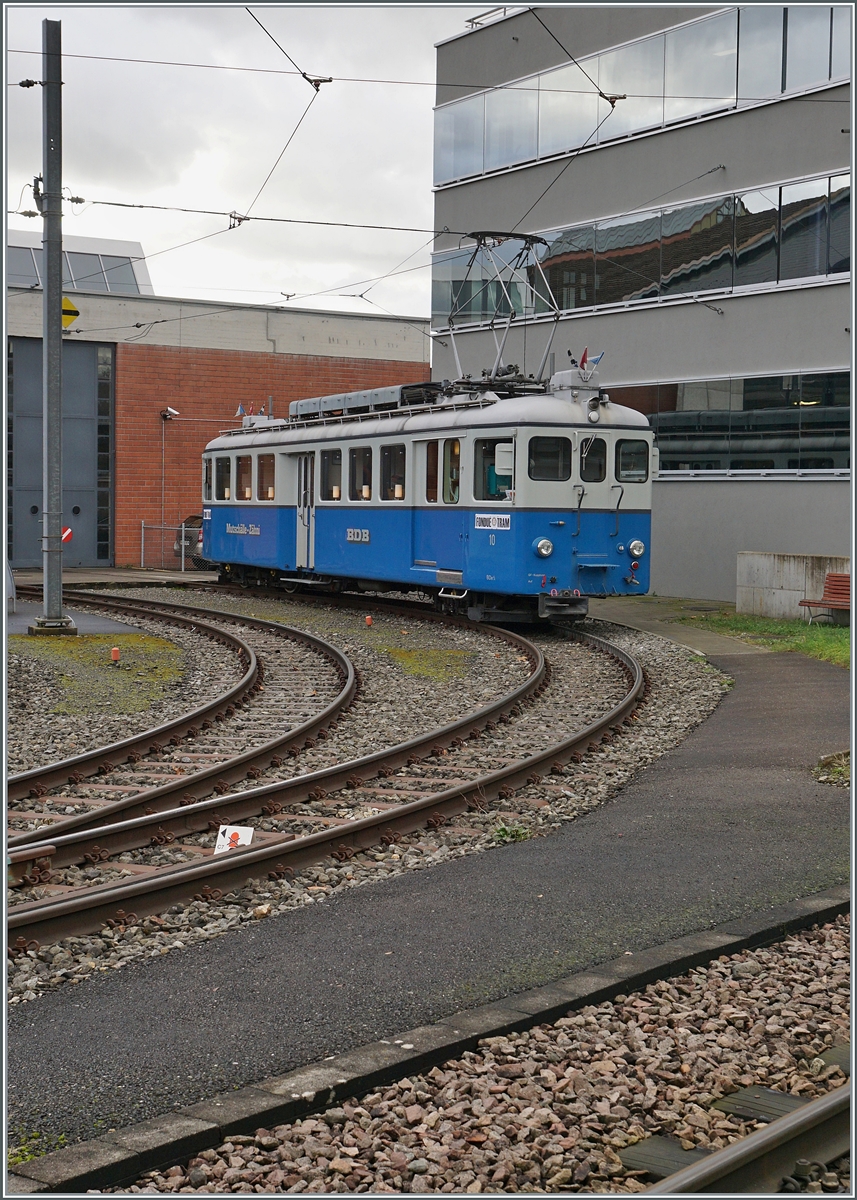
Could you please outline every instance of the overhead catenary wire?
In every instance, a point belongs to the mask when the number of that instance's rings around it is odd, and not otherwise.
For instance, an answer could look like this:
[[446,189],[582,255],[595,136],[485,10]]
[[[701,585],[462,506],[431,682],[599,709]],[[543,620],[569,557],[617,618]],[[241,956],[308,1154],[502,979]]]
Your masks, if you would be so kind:
[[[210,63],[202,63],[102,55],[75,54],[64,52],[63,59],[74,59],[210,70],[222,70],[243,73],[277,75],[293,77],[304,75],[301,71]],[[329,82],[414,87],[437,88],[437,81],[364,77],[334,76]],[[514,85],[469,81],[446,81],[443,86],[488,91],[507,90]],[[591,95],[591,89],[548,88],[537,81],[531,89],[514,84],[515,92],[533,91]],[[848,98],[826,98],[813,94],[806,96],[791,96],[783,97],[791,100],[824,103],[851,104]],[[721,100],[723,96],[680,93],[664,93],[664,99]],[[739,100],[750,103],[773,98],[765,95],[756,96],[742,95]],[[7,53],[42,55],[40,50],[9,49]],[[627,99],[650,98],[650,93],[628,93]],[[828,81],[833,85],[847,86],[848,79]],[[21,86],[17,83],[8,86]]]

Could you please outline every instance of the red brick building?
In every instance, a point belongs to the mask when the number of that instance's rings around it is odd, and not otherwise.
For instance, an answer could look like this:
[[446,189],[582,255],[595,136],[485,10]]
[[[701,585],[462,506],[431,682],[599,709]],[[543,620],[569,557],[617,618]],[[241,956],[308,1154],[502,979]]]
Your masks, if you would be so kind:
[[[214,304],[153,296],[138,245],[66,238],[66,286],[78,314],[67,333],[64,348],[63,523],[73,529],[73,540],[64,547],[65,566],[140,565],[143,522],[147,527],[147,565],[174,566],[171,531],[161,538],[155,526],[173,526],[201,510],[201,451],[221,429],[233,427],[238,406],[285,416],[293,399],[430,379],[428,322],[422,319],[357,315],[246,305]],[[14,567],[41,566],[41,289],[35,236],[10,233],[8,312],[8,437],[7,551]]]

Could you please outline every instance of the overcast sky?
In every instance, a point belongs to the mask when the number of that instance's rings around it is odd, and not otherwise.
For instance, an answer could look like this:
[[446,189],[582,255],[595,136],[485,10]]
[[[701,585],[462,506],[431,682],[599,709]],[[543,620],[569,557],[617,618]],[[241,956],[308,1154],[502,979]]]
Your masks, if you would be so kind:
[[[86,204],[65,206],[65,235],[127,239],[142,243],[156,294],[270,304],[283,301],[282,292],[296,293],[293,305],[378,314],[366,300],[342,298],[336,292],[364,292],[365,280],[404,265],[424,268],[374,285],[367,298],[397,314],[428,316],[430,304],[429,233],[392,233],[250,222],[228,232],[224,217],[101,207],[94,200],[246,212],[311,99],[313,104],[251,212],[255,215],[432,228],[432,119],[435,43],[465,29],[465,19],[490,7],[477,5],[249,6],[304,73],[335,78],[316,93],[292,66],[243,6],[7,6],[8,82],[40,77],[40,56],[19,51],[40,51],[43,18],[62,22],[65,186]],[[41,89],[7,87],[9,209],[34,209],[30,184],[41,169]],[[83,59],[73,54],[251,68],[245,71]],[[12,215],[9,228],[41,231],[41,221]],[[343,77],[412,83],[345,82]],[[171,247],[216,233],[193,246]],[[335,289],[313,299],[306,294]]]

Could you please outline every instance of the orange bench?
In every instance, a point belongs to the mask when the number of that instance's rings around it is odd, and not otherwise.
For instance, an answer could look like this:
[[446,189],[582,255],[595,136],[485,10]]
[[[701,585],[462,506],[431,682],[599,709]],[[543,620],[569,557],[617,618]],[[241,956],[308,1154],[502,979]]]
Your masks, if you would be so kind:
[[[820,600],[803,599],[798,602],[801,607],[846,611],[850,610],[850,574],[828,573],[825,578],[823,594]],[[819,614],[810,613],[809,624]]]

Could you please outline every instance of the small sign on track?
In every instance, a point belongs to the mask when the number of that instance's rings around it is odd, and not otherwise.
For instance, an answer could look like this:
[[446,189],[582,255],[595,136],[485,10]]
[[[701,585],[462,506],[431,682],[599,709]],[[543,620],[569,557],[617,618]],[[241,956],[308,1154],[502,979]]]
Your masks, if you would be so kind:
[[251,844],[254,832],[254,827],[220,826],[214,850],[215,854],[224,852]]

